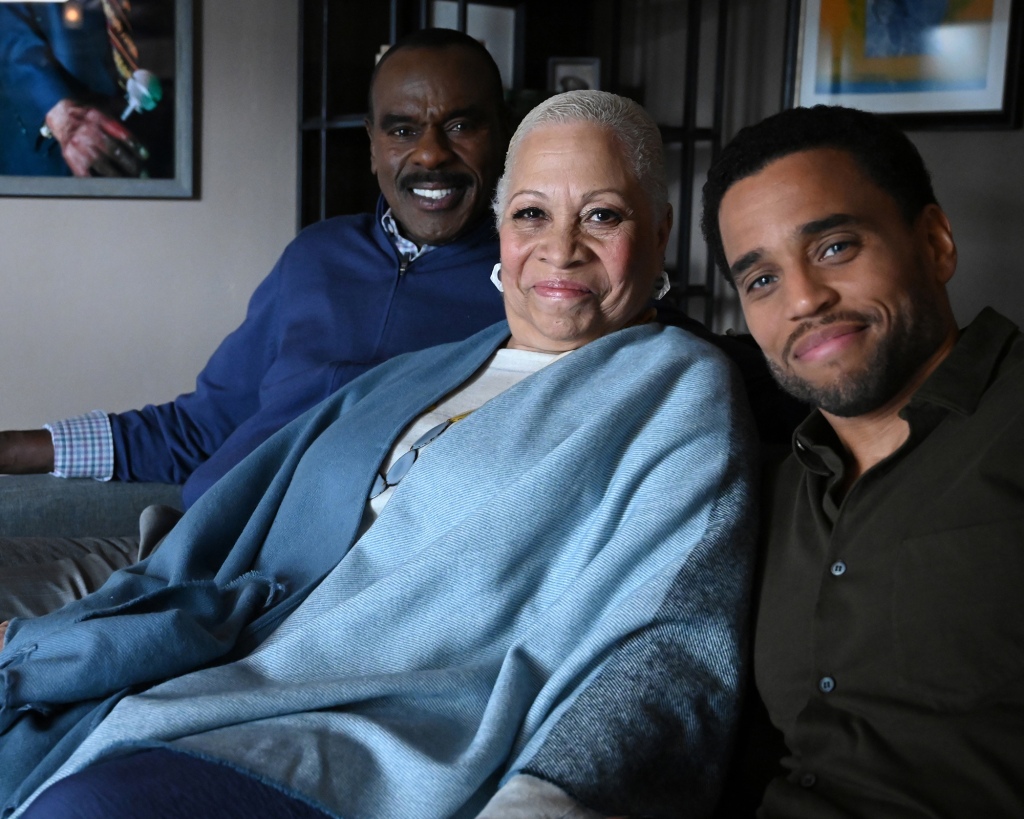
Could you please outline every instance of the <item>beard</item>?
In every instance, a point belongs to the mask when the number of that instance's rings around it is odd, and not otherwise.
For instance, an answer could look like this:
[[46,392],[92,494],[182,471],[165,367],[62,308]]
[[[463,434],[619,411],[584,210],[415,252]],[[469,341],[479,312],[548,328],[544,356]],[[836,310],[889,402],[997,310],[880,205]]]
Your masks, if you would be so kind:
[[[910,383],[947,337],[949,330],[938,299],[913,299],[896,315],[889,333],[881,338],[866,362],[856,370],[839,370],[831,383],[812,383],[785,369],[775,361],[767,360],[770,371],[781,388],[798,400],[838,417],[855,417],[869,413],[885,405]],[[879,324],[877,316],[855,313],[843,313],[830,316],[825,320],[798,330],[791,342],[800,334],[816,327],[839,320],[853,320],[870,326]]]

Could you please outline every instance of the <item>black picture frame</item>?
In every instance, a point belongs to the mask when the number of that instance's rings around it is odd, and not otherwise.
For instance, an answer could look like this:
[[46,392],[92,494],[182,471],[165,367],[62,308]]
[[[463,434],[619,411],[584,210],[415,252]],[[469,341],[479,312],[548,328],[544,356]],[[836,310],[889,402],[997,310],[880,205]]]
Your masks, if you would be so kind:
[[[196,191],[194,146],[196,142],[194,111],[195,104],[194,61],[198,51],[194,21],[196,0],[158,0],[173,5],[173,15],[165,15],[173,21],[173,31],[156,30],[164,64],[173,66],[173,76],[163,80],[169,90],[160,104],[169,101],[168,112],[160,121],[173,131],[173,161],[169,156],[165,162],[169,167],[157,178],[131,178],[0,175],[0,196],[110,198],[193,198]],[[82,5],[99,0],[77,0]],[[131,129],[131,116],[125,124]],[[148,116],[147,112],[132,116]],[[5,101],[0,98],[0,108]]]
[[[822,45],[819,36],[823,37],[821,7],[837,0],[789,0],[787,8],[787,29],[782,107],[808,106],[816,104],[842,104],[882,114],[904,129],[1008,129],[1021,127],[1024,104],[1022,97],[1022,62],[1024,55],[1024,0],[994,0],[985,53],[989,60],[982,89],[967,89],[968,81],[947,82],[952,91],[934,89],[941,84],[926,78],[887,78],[888,65],[903,70],[914,65],[905,56],[871,55],[866,41],[870,39],[867,21],[863,30],[842,38],[843,48],[851,41],[857,53],[840,60],[830,51],[834,69],[825,82],[822,78],[823,49],[833,44]],[[942,34],[938,25],[931,34],[938,46],[956,41]],[[852,3],[842,0],[844,5],[866,12],[868,0]],[[863,78],[842,75],[851,66],[863,71]],[[958,66],[952,50],[946,57],[951,66]],[[974,76],[975,85],[981,82],[979,75]],[[836,30],[829,31],[834,43]],[[837,72],[834,63],[843,65]],[[836,26],[833,15],[829,24]]]

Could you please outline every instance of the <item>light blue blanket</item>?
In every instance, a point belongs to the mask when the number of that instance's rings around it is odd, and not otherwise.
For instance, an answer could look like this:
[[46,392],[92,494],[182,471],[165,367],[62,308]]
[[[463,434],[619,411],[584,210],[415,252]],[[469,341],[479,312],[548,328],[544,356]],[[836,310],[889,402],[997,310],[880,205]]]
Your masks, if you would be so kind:
[[[621,331],[574,352],[492,400],[427,448],[373,527],[350,548],[367,489],[386,448],[408,421],[475,371],[508,334],[503,324],[465,342],[396,359],[356,382],[268,442],[195,506],[147,566],[116,578],[93,600],[38,621],[15,622],[1,660],[8,733],[0,738],[0,764],[20,764],[22,783],[7,773],[11,803],[21,802],[65,760],[56,778],[125,748],[159,744],[229,762],[340,817],[473,816],[504,779],[520,771],[550,780],[598,811],[654,816],[707,815],[717,794],[735,718],[753,534],[751,475],[757,464],[738,387],[721,355],[682,331],[649,325]],[[105,704],[72,710],[50,731],[17,714],[63,709],[60,704],[107,696]],[[70,733],[33,772],[15,759],[17,742],[41,755],[70,724]],[[124,687],[175,678],[122,700],[102,722]],[[182,675],[220,660],[230,663]]]

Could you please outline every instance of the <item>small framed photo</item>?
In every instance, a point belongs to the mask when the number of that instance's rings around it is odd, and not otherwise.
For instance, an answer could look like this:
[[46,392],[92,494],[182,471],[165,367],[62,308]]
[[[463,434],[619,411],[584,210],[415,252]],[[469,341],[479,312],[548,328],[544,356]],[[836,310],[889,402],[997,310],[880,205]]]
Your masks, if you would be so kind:
[[902,0],[789,0],[786,89],[790,105],[839,104],[888,115],[904,127],[1021,127],[1021,42],[1024,0],[960,0],[956,2],[906,2]]
[[575,90],[599,90],[601,86],[601,59],[596,57],[550,57],[548,61],[548,90],[554,93],[559,93]]

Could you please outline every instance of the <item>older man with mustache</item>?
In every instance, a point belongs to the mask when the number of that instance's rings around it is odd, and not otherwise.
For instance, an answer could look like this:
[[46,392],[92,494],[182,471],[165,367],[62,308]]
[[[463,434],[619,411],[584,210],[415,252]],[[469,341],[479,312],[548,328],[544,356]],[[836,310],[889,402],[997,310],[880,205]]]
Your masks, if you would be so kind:
[[[197,379],[196,389],[169,402],[115,414],[98,411],[50,425],[49,429],[0,432],[0,472],[111,479],[107,484],[84,481],[65,483],[44,475],[5,479],[0,489],[0,534],[48,536],[0,539],[0,618],[40,615],[98,588],[111,572],[146,556],[150,540],[131,537],[76,537],[80,535],[125,535],[126,530],[98,530],[77,524],[96,520],[96,509],[116,504],[124,495],[143,497],[129,482],[182,484],[185,505],[189,505],[275,431],[362,373],[396,355],[469,336],[504,316],[501,301],[488,279],[499,249],[488,207],[509,135],[499,70],[480,43],[454,30],[432,29],[412,34],[385,54],[372,75],[368,123],[373,168],[383,193],[375,213],[338,217],[308,227],[288,246],[277,265],[252,296],[246,321],[223,341]],[[140,500],[123,516],[131,521],[153,500]],[[164,502],[182,497],[174,485],[156,495]],[[40,509],[40,494],[52,498],[51,508]]]
[[884,119],[861,111],[821,107],[786,111],[741,132],[712,167],[704,192],[703,230],[720,266],[737,288],[748,324],[781,386],[817,408],[795,433],[793,453],[772,477],[764,522],[767,539],[754,639],[757,688],[788,748],[784,774],[769,785],[758,817],[1019,817],[1024,800],[1024,686],[1024,626],[1018,604],[1024,569],[1024,340],[1015,324],[988,308],[962,331],[955,322],[946,287],[956,268],[957,253],[948,219],[937,203],[926,168],[911,141]]

